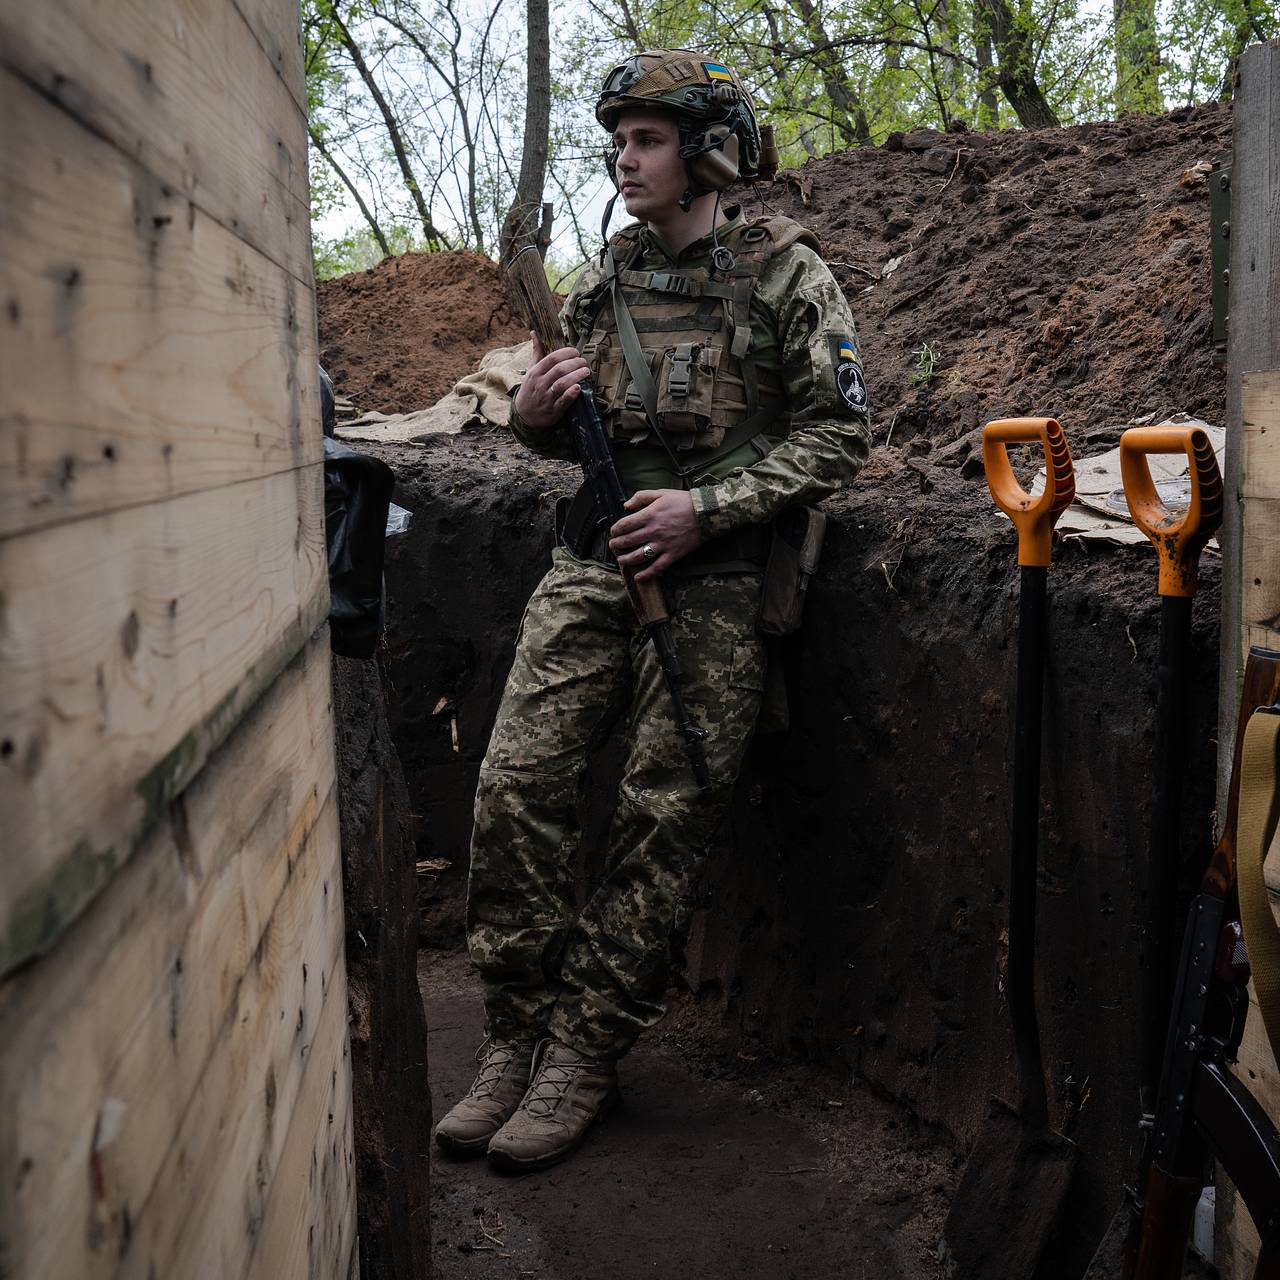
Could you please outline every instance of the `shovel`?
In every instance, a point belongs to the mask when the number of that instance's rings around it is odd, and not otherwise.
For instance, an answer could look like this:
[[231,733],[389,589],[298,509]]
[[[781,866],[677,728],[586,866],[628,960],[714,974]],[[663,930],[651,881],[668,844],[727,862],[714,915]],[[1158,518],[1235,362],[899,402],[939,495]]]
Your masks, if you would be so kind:
[[[1161,607],[1154,762],[1154,798],[1150,832],[1141,956],[1140,1130],[1151,1132],[1167,1039],[1176,971],[1174,950],[1178,925],[1175,906],[1187,714],[1187,684],[1193,604],[1200,553],[1223,519],[1224,488],[1211,442],[1203,428],[1167,425],[1127,429],[1121,437],[1121,476],[1131,516],[1155,546],[1159,560],[1158,583]],[[1131,1238],[1140,1214],[1132,1198],[1115,1215],[1087,1271],[1085,1280],[1109,1280],[1136,1265]],[[1170,512],[1150,475],[1148,455],[1184,452],[1188,456],[1190,492],[1186,511]]]
[[[1223,486],[1211,442],[1202,427],[1156,426],[1127,429],[1122,435],[1120,447],[1121,476],[1130,514],[1155,546],[1159,559],[1158,590],[1161,600],[1154,763],[1154,798],[1150,834],[1142,956],[1142,1032],[1140,1103],[1144,1119],[1154,1114],[1171,1006],[1176,965],[1175,949],[1179,927],[1175,905],[1185,752],[1192,611],[1200,553],[1222,520]],[[1186,512],[1169,512],[1151,476],[1148,455],[1186,452],[1189,461],[1190,500]]]
[[[950,1208],[942,1239],[952,1274],[964,1280],[1030,1280],[1055,1224],[1077,1158],[1074,1144],[1050,1128],[1034,993],[1035,924],[1042,704],[1046,627],[1047,570],[1051,560],[1053,525],[1074,498],[1074,475],[1069,448],[1059,423],[1053,419],[1013,419],[987,424],[982,435],[984,464],[992,498],[1017,529],[1020,594],[1013,772],[1007,989],[1019,1079],[1020,1104],[1017,1110],[995,1097]],[[1044,451],[1046,478],[1043,492],[1034,497],[1023,490],[1015,477],[1006,451],[1010,444],[1040,444]]]

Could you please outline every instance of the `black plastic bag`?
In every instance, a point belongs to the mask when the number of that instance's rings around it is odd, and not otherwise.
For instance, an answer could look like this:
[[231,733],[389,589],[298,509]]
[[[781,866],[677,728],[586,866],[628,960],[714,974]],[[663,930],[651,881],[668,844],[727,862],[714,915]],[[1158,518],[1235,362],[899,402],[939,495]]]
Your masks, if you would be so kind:
[[331,600],[330,619],[332,651],[347,657],[371,658],[383,628],[383,570],[388,514],[395,476],[384,462],[349,448],[326,436],[324,443],[326,533]]

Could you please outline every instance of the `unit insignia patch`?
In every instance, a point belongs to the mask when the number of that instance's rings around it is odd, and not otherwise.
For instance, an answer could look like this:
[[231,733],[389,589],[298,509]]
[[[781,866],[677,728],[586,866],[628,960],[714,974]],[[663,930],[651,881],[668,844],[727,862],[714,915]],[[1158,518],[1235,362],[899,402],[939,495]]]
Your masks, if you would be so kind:
[[849,409],[856,412],[865,412],[868,404],[867,390],[856,348],[852,340],[832,334],[830,344],[836,384],[842,399]]

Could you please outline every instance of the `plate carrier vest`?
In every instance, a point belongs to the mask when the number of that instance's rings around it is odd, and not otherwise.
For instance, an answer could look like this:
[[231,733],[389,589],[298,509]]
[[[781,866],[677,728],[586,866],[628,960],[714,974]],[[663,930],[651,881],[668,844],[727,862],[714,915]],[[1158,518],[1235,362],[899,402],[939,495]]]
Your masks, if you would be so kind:
[[631,269],[640,252],[639,224],[624,228],[612,237],[601,280],[580,302],[576,318],[582,353],[590,366],[603,419],[612,439],[621,444],[656,443],[643,401],[630,376],[614,311],[614,288],[620,289],[657,388],[657,426],[669,449],[696,454],[719,450],[731,428],[776,405],[777,413],[762,413],[758,431],[768,428],[771,435],[785,435],[789,421],[778,372],[757,369],[751,353],[750,303],[755,288],[773,254],[798,242],[818,250],[814,234],[790,219],[776,215],[750,220],[731,230],[721,243],[735,255],[732,271],[720,272],[706,266],[680,270],[647,271]]

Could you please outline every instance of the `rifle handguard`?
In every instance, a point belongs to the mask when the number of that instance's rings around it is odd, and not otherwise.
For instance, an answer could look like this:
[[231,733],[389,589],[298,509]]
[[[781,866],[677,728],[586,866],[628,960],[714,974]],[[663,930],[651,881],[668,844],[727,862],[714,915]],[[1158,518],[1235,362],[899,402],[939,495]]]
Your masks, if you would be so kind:
[[[983,459],[988,485],[995,503],[1012,521],[1018,533],[1018,561],[1021,566],[1047,567],[1051,560],[1053,527],[1074,498],[1075,486],[1072,460],[1065,436],[1056,418],[1019,418],[990,422],[983,429]],[[1007,450],[1010,444],[1031,444],[1040,443],[1045,458],[1046,482],[1042,494],[1034,496],[1024,491],[1013,473]]]
[[[1158,593],[1167,597],[1192,597],[1196,591],[1200,553],[1222,521],[1225,489],[1208,433],[1202,427],[1166,425],[1128,428],[1120,439],[1120,460],[1123,488],[1133,521],[1154,544],[1159,558]],[[1189,462],[1190,504],[1181,516],[1170,513],[1159,496],[1147,462],[1150,454],[1173,454],[1185,452]]]

